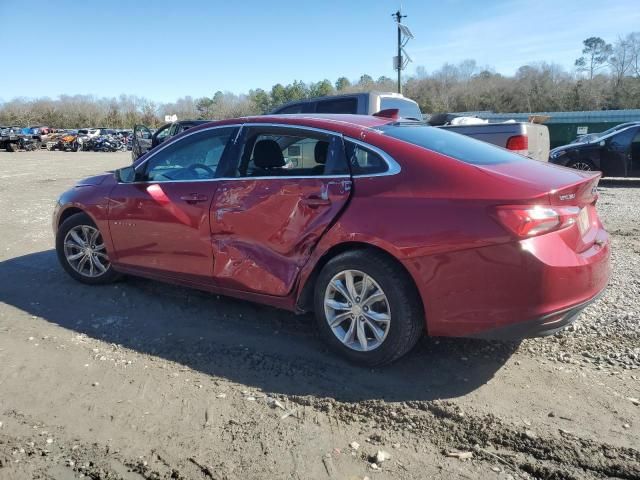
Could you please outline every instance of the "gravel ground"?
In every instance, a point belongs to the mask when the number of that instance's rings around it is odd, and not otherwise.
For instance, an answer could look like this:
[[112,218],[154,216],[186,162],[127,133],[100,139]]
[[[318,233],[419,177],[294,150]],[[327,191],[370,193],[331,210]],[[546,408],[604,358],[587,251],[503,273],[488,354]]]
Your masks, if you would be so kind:
[[38,152],[0,153],[0,445],[0,479],[293,479],[551,479],[640,478],[640,294],[640,183],[623,181],[601,185],[600,213],[613,238],[613,278],[604,296],[587,309],[572,328],[555,336],[510,344],[448,339],[424,339],[413,353],[392,366],[372,370],[357,368],[331,355],[316,333],[311,318],[133,277],[112,286],[90,287],[73,282],[60,268],[54,255],[50,216],[55,197],[79,178],[128,164],[128,154]]

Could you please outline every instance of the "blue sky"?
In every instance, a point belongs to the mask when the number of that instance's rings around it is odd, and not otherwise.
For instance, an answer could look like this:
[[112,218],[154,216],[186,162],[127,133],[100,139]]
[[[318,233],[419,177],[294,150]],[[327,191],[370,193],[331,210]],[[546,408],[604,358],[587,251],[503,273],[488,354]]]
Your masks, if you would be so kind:
[[590,36],[600,36],[611,42],[621,35],[640,29],[640,5],[637,0],[489,0],[481,2],[476,0],[352,0],[336,1],[242,0],[122,1],[118,0],[88,1],[0,0],[0,18],[13,18],[17,11],[20,21],[1,23],[0,45],[12,47],[3,50],[0,72],[0,98],[55,96],[62,94],[94,94],[100,96],[116,96],[122,93],[139,95],[158,101],[172,101],[179,97],[211,95],[217,90],[241,93],[257,87],[268,89],[275,83],[289,83],[296,79],[308,82],[344,75],[355,80],[362,74],[393,76],[392,64],[396,31],[390,15],[401,3],[415,37],[406,47],[413,60],[406,73],[413,73],[419,64],[431,72],[446,62],[456,63],[469,57],[504,74],[512,74],[519,65],[539,61],[555,62],[569,68],[580,54],[582,40]]

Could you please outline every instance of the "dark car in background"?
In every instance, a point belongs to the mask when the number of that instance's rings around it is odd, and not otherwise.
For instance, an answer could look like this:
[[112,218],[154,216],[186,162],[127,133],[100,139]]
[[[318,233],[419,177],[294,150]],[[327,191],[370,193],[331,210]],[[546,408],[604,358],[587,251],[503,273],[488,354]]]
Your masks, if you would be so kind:
[[153,132],[149,127],[142,125],[134,125],[132,143],[132,160],[134,161],[142,155],[162,143],[166,140],[195,126],[209,122],[212,120],[184,120],[165,124]]
[[555,148],[551,151],[549,161],[555,164],[586,171],[602,171],[604,176],[617,177],[640,176],[640,123],[632,123],[621,129],[612,128],[610,133],[605,132],[593,139],[582,143],[573,143]]
[[634,122],[628,122],[617,125],[602,132],[585,134],[578,137],[571,142],[571,144],[583,143],[587,143],[599,138],[603,137],[615,132],[622,130],[631,126],[640,125],[640,122],[636,121]]

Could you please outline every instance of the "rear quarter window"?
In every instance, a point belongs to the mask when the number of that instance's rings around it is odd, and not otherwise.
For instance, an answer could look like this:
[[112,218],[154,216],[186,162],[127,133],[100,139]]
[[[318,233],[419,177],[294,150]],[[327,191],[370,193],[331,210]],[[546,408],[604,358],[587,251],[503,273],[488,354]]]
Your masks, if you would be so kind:
[[526,157],[516,154],[490,144],[456,133],[440,129],[436,127],[421,125],[387,125],[377,129],[384,134],[389,136],[459,160],[469,164],[482,165],[509,163],[528,161]]
[[389,167],[383,158],[378,154],[369,149],[350,141],[345,141],[345,149],[348,162],[349,162],[351,171],[353,175],[366,175],[379,174],[387,172]]

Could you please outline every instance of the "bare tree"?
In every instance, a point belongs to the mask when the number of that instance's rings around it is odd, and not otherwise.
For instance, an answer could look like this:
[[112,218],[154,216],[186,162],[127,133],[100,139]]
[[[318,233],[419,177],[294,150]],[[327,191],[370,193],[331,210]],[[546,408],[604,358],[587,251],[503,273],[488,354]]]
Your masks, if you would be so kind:
[[584,47],[582,51],[583,55],[575,61],[575,65],[578,71],[587,72],[589,80],[592,80],[595,74],[606,65],[607,61],[611,54],[612,49],[611,45],[606,43],[601,37],[590,37],[583,41]]

